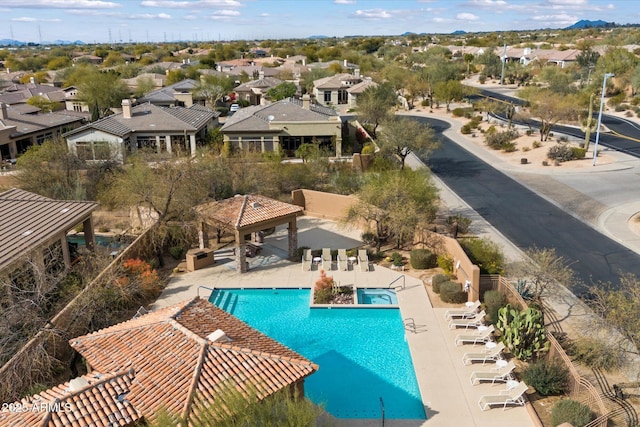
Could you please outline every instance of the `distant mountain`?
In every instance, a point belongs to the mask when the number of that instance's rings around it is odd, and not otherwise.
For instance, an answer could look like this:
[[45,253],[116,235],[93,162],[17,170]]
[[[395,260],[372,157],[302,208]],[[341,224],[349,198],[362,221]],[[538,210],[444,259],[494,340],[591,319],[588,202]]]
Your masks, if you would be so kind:
[[52,41],[44,41],[40,44],[47,45],[82,45],[86,44],[83,41],[79,40],[74,41],[62,40],[56,40]]
[[307,37],[310,39],[324,39],[329,38],[329,36],[323,35],[314,35],[312,36]]
[[590,20],[581,20],[570,26],[564,29],[582,29],[591,28],[606,27],[610,27],[615,26],[615,23],[611,23],[601,20],[592,21]]
[[0,39],[0,46],[22,46],[27,45],[25,44],[27,43],[16,40],[8,39]]
[[462,30],[457,30],[451,33],[453,35],[463,35],[467,33],[466,31]]

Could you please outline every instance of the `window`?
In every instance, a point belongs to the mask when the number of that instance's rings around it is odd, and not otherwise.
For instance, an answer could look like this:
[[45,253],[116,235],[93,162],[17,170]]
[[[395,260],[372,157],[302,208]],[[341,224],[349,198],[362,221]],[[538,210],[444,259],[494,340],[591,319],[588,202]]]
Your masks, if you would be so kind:
[[90,142],[76,142],[76,154],[79,159],[84,160],[93,160],[93,156],[91,144]]
[[82,112],[82,104],[78,102],[73,102],[72,107],[73,105],[73,111],[78,112]]
[[343,89],[339,89],[341,90],[338,90],[338,104],[346,104],[348,100],[348,94],[347,90]]
[[36,143],[39,145],[43,144],[45,140],[49,140],[52,139],[53,135],[53,133],[51,132],[47,132],[47,133],[39,135],[36,138]]
[[90,161],[97,160],[110,160],[112,157],[111,147],[108,141],[93,141],[85,142],[81,141],[75,143],[76,147],[76,154],[79,159],[84,160]]
[[331,91],[324,91],[324,102],[326,103],[330,103],[332,98],[331,95]]

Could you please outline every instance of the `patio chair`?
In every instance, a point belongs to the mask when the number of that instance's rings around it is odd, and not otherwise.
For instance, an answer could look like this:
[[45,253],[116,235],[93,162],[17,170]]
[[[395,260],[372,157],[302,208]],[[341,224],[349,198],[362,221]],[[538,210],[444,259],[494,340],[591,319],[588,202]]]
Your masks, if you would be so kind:
[[478,402],[482,410],[486,410],[494,406],[503,406],[503,410],[509,405],[514,405],[521,406],[525,405],[524,394],[529,387],[523,382],[517,382],[514,387],[509,387],[505,390],[501,390],[498,395],[486,395],[481,397]]
[[474,334],[462,334],[458,335],[455,339],[455,345],[472,344],[484,344],[488,342],[492,341],[492,334],[495,330],[494,324],[487,327],[479,327],[477,332]]
[[463,364],[467,365],[476,362],[482,362],[482,364],[489,362],[496,362],[502,358],[501,354],[505,347],[504,343],[500,342],[498,343],[488,342],[484,350],[477,352],[468,352],[464,354],[462,360]]
[[302,270],[305,271],[310,271],[313,261],[312,256],[311,249],[305,249],[303,253],[302,262]]
[[369,271],[369,261],[367,253],[368,252],[364,249],[359,249],[358,252],[358,262],[360,266],[361,271]]
[[472,385],[480,384],[483,381],[490,381],[493,385],[496,382],[505,382],[512,379],[512,372],[515,368],[515,364],[513,360],[509,361],[499,360],[494,368],[492,368],[488,371],[475,371],[471,373],[470,380]]
[[465,307],[453,309],[450,309],[445,312],[445,319],[462,318],[469,318],[474,317],[481,304],[479,300],[478,301],[466,303]]
[[472,318],[452,319],[449,322],[449,329],[455,329],[459,327],[462,327],[466,329],[473,328],[477,328],[484,325],[484,319],[486,315],[486,311],[482,310],[473,317]]
[[337,258],[337,266],[338,270],[348,270],[348,260],[346,252],[346,249],[338,249]]
[[[322,268],[326,270],[326,271],[330,271],[332,266],[332,262],[331,249],[329,248],[323,248],[322,251]],[[327,265],[328,263],[328,267],[327,269]]]

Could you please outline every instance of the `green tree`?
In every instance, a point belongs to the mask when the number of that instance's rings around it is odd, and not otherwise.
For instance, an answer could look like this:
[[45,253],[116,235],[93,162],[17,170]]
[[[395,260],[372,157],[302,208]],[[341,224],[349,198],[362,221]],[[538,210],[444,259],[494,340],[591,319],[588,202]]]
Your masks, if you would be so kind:
[[197,84],[193,92],[196,97],[204,99],[206,105],[213,109],[217,104],[233,87],[233,82],[230,78],[214,75],[206,75],[203,79],[199,79]]
[[373,137],[375,138],[377,129],[381,122],[385,120],[391,113],[391,109],[395,104],[397,100],[397,96],[391,84],[389,83],[383,83],[376,86],[369,86],[362,94],[358,96],[356,109],[358,113],[359,118],[362,122],[371,124],[373,127],[371,131]]
[[129,91],[127,87],[120,79],[117,74],[109,72],[103,72],[94,67],[88,66],[84,66],[75,71],[68,77],[69,85],[73,85],[77,86],[80,100],[87,103],[92,112],[92,119],[101,118],[109,114],[112,107],[119,107],[123,99],[129,98]]
[[450,103],[455,101],[459,101],[463,99],[467,96],[467,92],[465,88],[460,81],[456,80],[449,80],[436,83],[434,90],[435,96],[445,102],[447,111],[450,111]]
[[548,89],[530,88],[532,90],[525,90],[521,91],[521,96],[529,101],[530,105],[529,112],[530,116],[539,120],[540,141],[546,141],[552,129],[553,125],[562,120],[568,120],[577,119],[578,113],[576,106],[578,103],[575,95],[565,95],[557,94]]
[[438,201],[437,191],[427,171],[423,170],[414,171],[410,169],[402,170],[391,170],[380,172],[369,172],[363,178],[363,183],[358,194],[358,201],[350,208],[346,222],[357,221],[362,221],[372,226],[377,250],[379,251],[383,243],[390,239],[394,240],[397,247],[401,247],[406,242],[412,242],[416,227],[430,223],[435,217]]
[[152,78],[147,76],[141,76],[136,79],[136,88],[134,92],[134,97],[139,98],[154,90],[156,87],[154,82]]
[[487,48],[484,53],[483,53],[477,57],[478,64],[483,65],[482,72],[485,76],[494,77],[501,75],[502,67],[502,61],[499,55],[495,54],[495,49],[491,48]]
[[41,109],[44,112],[49,112],[54,111],[58,103],[54,102],[47,98],[41,95],[36,95],[26,100],[27,104],[28,104]]
[[51,58],[47,64],[47,69],[50,70],[58,70],[67,67],[71,64],[71,61],[66,57],[53,57],[55,58]]
[[295,84],[291,82],[284,82],[274,87],[269,89],[266,94],[272,102],[278,101],[284,99],[289,98],[294,96],[297,90],[297,88]]
[[384,122],[379,133],[379,138],[375,141],[383,153],[388,153],[398,158],[401,164],[401,169],[405,169],[405,161],[408,155],[414,152],[426,155],[436,148],[438,144],[434,137],[434,131],[427,125],[412,119],[395,116],[392,116]]

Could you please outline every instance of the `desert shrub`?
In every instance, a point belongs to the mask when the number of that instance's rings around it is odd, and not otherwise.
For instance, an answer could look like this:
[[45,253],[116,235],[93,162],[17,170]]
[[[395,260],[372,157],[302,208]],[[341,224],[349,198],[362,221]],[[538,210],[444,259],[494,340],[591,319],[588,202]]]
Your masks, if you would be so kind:
[[430,250],[426,249],[413,249],[410,253],[410,264],[412,268],[417,269],[426,269],[433,268],[436,264],[436,258],[434,254]]
[[477,128],[480,124],[482,121],[482,116],[478,115],[471,117],[469,124],[470,124],[472,128]]
[[530,151],[530,147],[526,147],[526,146],[522,148],[523,153],[524,152],[526,152]]
[[363,232],[361,236],[363,242],[368,245],[371,245],[375,243],[375,237],[374,233],[370,232]]
[[503,144],[501,148],[503,152],[515,152],[517,149],[516,144],[513,142],[507,142]]
[[534,141],[532,144],[532,148],[534,149],[539,148],[543,145],[542,144],[540,141]]
[[435,293],[440,293],[441,288],[441,284],[442,284],[449,281],[449,276],[445,274],[437,274],[432,277],[432,288]]
[[374,145],[370,143],[366,143],[363,147],[361,151],[361,154],[373,154],[375,153],[375,149]]
[[185,251],[183,247],[181,246],[173,246],[168,249],[169,253],[173,258],[177,260],[181,260],[183,256]]
[[634,96],[631,100],[630,102],[632,106],[636,106],[640,105],[640,96]]
[[509,147],[509,143],[513,144],[514,150],[516,145],[511,142],[519,136],[517,131],[513,129],[509,129],[503,132],[491,132],[487,131],[485,138],[485,143],[491,148],[497,150],[502,150],[506,148],[504,147]]
[[393,252],[390,257],[391,259],[391,263],[395,266],[402,266],[403,264],[403,259],[402,255],[398,252]]
[[454,108],[452,111],[453,116],[456,117],[462,117],[465,115],[465,111],[463,108],[457,107],[459,108]]
[[471,219],[467,218],[460,214],[455,214],[457,215],[448,216],[446,221],[449,226],[452,227],[457,223],[457,233],[464,234],[469,233],[469,228],[472,222]]
[[440,287],[440,297],[443,302],[448,303],[463,303],[467,301],[468,297],[467,293],[463,291],[460,283],[448,281],[441,284]]
[[621,103],[625,100],[626,96],[625,92],[621,92],[617,94],[610,97],[609,98],[608,102],[607,102],[609,106],[616,107],[620,106]]
[[558,362],[545,360],[541,359],[529,365],[523,372],[523,381],[535,388],[538,393],[543,396],[560,395],[566,392],[569,383],[568,370],[564,365]]
[[569,351],[575,360],[593,369],[611,370],[619,367],[623,356],[619,349],[601,340],[590,338],[581,338],[571,343]]
[[479,82],[480,84],[484,84],[486,82],[487,76],[483,74],[482,73],[479,77]]
[[422,99],[421,106],[426,107],[430,106],[429,105],[429,99],[424,99],[423,101]]
[[472,133],[472,128],[470,124],[468,123],[466,124],[464,124],[461,128],[461,133],[467,135]]
[[564,423],[568,423],[576,427],[582,427],[584,426],[593,420],[593,414],[588,406],[571,399],[564,399],[557,402],[552,409],[552,424],[554,427]]
[[497,133],[497,129],[496,129],[495,125],[491,125],[486,131],[486,134],[491,135]]
[[471,261],[479,267],[482,274],[502,274],[504,271],[504,256],[498,244],[486,238],[466,238],[459,241],[466,254],[470,257]]
[[98,231],[102,233],[106,233],[110,231],[110,228],[106,226],[100,226],[99,228],[98,226]]
[[484,293],[484,297],[485,311],[487,314],[486,318],[489,323],[494,324],[498,319],[498,310],[506,305],[506,299],[504,295],[500,292],[496,290],[489,290]]
[[572,147],[572,155],[573,159],[584,159],[586,155],[586,151],[588,151],[584,148],[578,147]]
[[441,268],[444,272],[448,274],[452,274],[453,272],[453,258],[448,254],[441,254],[437,256],[437,266]]

